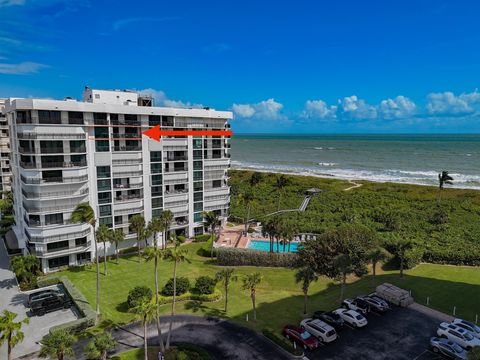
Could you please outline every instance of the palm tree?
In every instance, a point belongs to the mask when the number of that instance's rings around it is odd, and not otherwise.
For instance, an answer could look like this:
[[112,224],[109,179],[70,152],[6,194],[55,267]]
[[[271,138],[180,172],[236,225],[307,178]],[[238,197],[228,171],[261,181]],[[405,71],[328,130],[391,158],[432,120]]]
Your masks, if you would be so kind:
[[378,246],[378,247],[374,248],[368,253],[367,257],[369,261],[370,261],[372,265],[372,270],[373,278],[375,281],[376,272],[376,268],[378,263],[384,261],[388,258],[388,254],[386,250],[384,248]]
[[23,324],[29,324],[29,318],[25,318],[18,322],[14,321],[18,314],[8,311],[9,310],[4,310],[0,319],[0,346],[7,342],[7,359],[12,360],[12,351],[14,347],[24,339],[24,334],[21,330]]
[[253,308],[254,321],[256,321],[256,292],[257,286],[261,283],[262,279],[262,277],[260,273],[256,272],[257,273],[248,274],[244,279],[243,277],[243,282],[242,289],[245,290],[249,290]]
[[341,288],[340,301],[343,301],[344,297],[346,282],[347,275],[353,272],[354,270],[353,266],[352,261],[349,255],[345,254],[341,254],[336,257],[335,258],[333,263],[338,272],[341,276]]
[[187,255],[188,251],[179,247],[178,245],[173,248],[168,250],[165,254],[164,258],[173,262],[174,263],[173,270],[173,295],[171,311],[171,317],[169,327],[169,331],[167,336],[166,345],[166,349],[168,350],[170,346],[170,342],[173,322],[174,314],[175,316],[176,296],[176,289],[177,269],[177,265],[182,262],[189,262]]
[[277,198],[277,211],[281,210],[280,209],[280,200],[285,188],[289,183],[288,179],[285,175],[281,174],[282,175],[277,176],[275,182],[273,186],[274,191],[277,192],[278,197]]
[[141,243],[143,233],[145,229],[145,220],[143,216],[139,214],[135,214],[137,215],[132,216],[131,221],[131,225],[130,225],[132,229],[136,233],[137,237],[137,241],[138,255],[140,258],[140,241]]
[[118,248],[119,244],[125,240],[125,234],[123,230],[124,229],[119,228],[114,230],[113,229],[110,240],[115,246],[115,251],[116,261],[118,265],[118,256],[119,258],[118,252]]
[[154,268],[155,290],[155,303],[157,308],[156,321],[157,327],[158,339],[160,346],[160,350],[164,353],[164,346],[160,324],[159,313],[158,315],[159,299],[158,271],[158,262],[159,258],[162,258],[163,253],[162,249],[158,248],[156,238],[156,234],[163,230],[163,225],[159,218],[155,218],[149,223],[150,231],[154,234],[153,247],[147,247],[144,253],[147,262],[153,260],[154,260]]
[[66,330],[57,330],[50,333],[42,339],[41,344],[40,357],[46,357],[55,358],[58,360],[63,360],[67,356],[75,356],[72,346],[76,341],[76,337]]
[[112,236],[111,231],[108,227],[107,225],[103,224],[98,227],[98,228],[96,232],[96,236],[97,240],[103,243],[104,255],[104,275],[107,275],[107,258],[106,243],[109,242]]
[[88,359],[92,359],[105,360],[107,359],[108,352],[114,349],[117,343],[113,336],[108,332],[103,332],[103,333],[95,335],[95,337],[89,342],[85,348],[85,352],[88,358]]
[[136,306],[131,309],[130,311],[136,314],[137,319],[141,320],[144,330],[144,360],[148,360],[147,331],[147,327],[150,322],[157,316],[158,311],[157,307],[153,301],[144,300],[139,302]]
[[211,246],[211,258],[213,258],[213,253],[214,243],[216,240],[216,231],[215,233],[216,228],[220,226],[221,222],[219,216],[219,215],[212,211],[208,212],[204,212],[203,214],[204,220],[204,225],[211,230],[212,243]]
[[295,277],[296,283],[301,283],[302,285],[302,289],[304,296],[304,314],[307,314],[307,306],[308,294],[309,288],[312,282],[318,281],[318,277],[314,270],[310,267],[306,266],[301,268],[296,272]]
[[262,234],[265,238],[266,237],[268,236],[270,245],[269,252],[273,254],[273,247],[275,235],[275,223],[274,223],[276,218],[269,218],[266,223],[263,224],[262,229]]
[[170,210],[166,210],[161,213],[161,214],[160,218],[163,225],[162,230],[163,228],[163,244],[162,248],[165,249],[167,244],[167,239],[171,223],[174,217],[172,212]]
[[254,172],[251,176],[249,180],[249,183],[251,187],[255,187],[258,183],[260,183],[263,178],[263,174],[259,172]]
[[230,283],[233,282],[237,281],[238,277],[235,275],[233,275],[235,269],[231,268],[225,268],[216,273],[216,278],[217,282],[222,282],[224,286],[225,294],[225,305],[224,312],[227,313],[228,301],[228,291]]
[[249,190],[240,195],[240,199],[243,204],[246,208],[245,228],[245,234],[247,234],[248,230],[248,225],[250,216],[251,206],[254,201],[254,197],[253,193]]
[[440,204],[441,200],[441,192],[444,188],[444,184],[453,185],[453,181],[454,179],[450,176],[448,171],[442,171],[442,172],[438,174],[439,186],[438,200],[438,204]]
[[403,278],[404,266],[405,259],[407,251],[411,250],[414,246],[414,242],[411,239],[399,237],[395,237],[397,238],[394,238],[391,244],[393,252],[398,258],[400,262],[400,277]]
[[96,321],[100,320],[99,319],[100,313],[100,275],[99,266],[98,247],[96,237],[95,229],[96,221],[95,214],[92,208],[88,202],[84,202],[78,204],[74,210],[71,215],[70,221],[73,223],[86,223],[90,225],[92,229],[94,244],[95,248],[96,268]]

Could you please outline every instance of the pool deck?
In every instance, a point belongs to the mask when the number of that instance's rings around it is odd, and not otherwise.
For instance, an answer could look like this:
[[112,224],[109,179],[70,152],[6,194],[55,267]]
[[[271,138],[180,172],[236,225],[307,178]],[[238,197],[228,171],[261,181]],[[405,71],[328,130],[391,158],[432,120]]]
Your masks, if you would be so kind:
[[227,247],[248,248],[251,239],[252,240],[269,242],[269,239],[258,235],[258,233],[247,234],[246,236],[243,234],[244,230],[244,225],[238,225],[233,227],[225,227],[220,230],[220,234],[215,246],[218,247]]

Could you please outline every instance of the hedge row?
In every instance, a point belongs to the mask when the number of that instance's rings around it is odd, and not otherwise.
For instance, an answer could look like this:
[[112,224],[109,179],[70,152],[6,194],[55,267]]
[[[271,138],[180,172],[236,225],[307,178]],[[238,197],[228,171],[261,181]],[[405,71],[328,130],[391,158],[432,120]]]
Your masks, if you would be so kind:
[[447,250],[433,249],[425,250],[423,257],[424,262],[455,265],[480,266],[480,249],[477,250],[469,248],[471,249],[458,249],[457,248],[455,252]]
[[295,349],[291,342],[282,337],[272,330],[267,328],[262,330],[262,334],[269,339],[290,353],[297,356],[301,356],[305,353],[303,351],[300,347],[296,348]]
[[231,248],[217,248],[217,264],[224,266],[253,266],[276,267],[294,267],[298,264],[299,258],[296,253],[272,253],[264,251],[258,251],[249,249]]
[[56,326],[51,327],[49,331],[51,333],[58,330],[65,330],[69,332],[79,332],[95,325],[96,321],[96,314],[86,299],[83,295],[73,284],[67,277],[64,276],[59,279],[75,304],[82,318],[63,324]]
[[[202,246],[199,250],[198,253],[198,255],[205,257],[210,257],[211,255],[211,249],[213,241],[213,237],[210,237]],[[213,250],[213,256],[215,257],[217,253],[217,249],[215,247]]]
[[42,277],[38,277],[37,280],[37,284],[38,288],[41,288],[50,286],[58,284],[61,282],[59,278],[56,276],[44,276]]
[[[212,302],[219,301],[222,297],[222,293],[216,288],[212,294],[200,294],[189,292],[187,292],[181,295],[176,296],[176,301],[186,301],[188,300],[204,302]],[[160,304],[167,304],[173,302],[173,296],[165,296],[159,295],[159,300]]]
[[204,242],[209,240],[210,238],[210,234],[199,234],[194,237],[194,241],[197,242]]

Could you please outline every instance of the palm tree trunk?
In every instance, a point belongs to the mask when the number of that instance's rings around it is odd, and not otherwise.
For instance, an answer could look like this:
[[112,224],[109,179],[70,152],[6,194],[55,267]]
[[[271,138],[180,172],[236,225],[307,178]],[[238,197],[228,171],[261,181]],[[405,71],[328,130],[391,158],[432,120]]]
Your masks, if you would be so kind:
[[283,239],[283,252],[285,252],[286,246],[286,241],[287,240]]
[[245,234],[249,233],[248,232],[248,226],[250,214],[250,205],[248,205],[247,208],[247,216],[245,222]]
[[[159,303],[159,299],[158,295],[159,291],[158,282],[158,257],[156,254],[155,259],[155,287],[156,315],[156,321],[158,337],[159,347],[160,345],[160,350],[162,353],[165,351],[164,346],[162,335],[158,310]],[[155,248],[157,247],[155,241]]]
[[106,242],[103,242],[104,256],[104,275],[107,275],[107,257]]
[[404,261],[403,256],[401,256],[400,259],[400,277],[403,278],[403,271],[404,263],[403,265]]
[[96,266],[96,322],[98,322],[100,315],[100,274],[99,265],[98,246],[96,238],[95,229],[95,228],[96,227],[92,226],[93,235],[94,239],[95,250]]
[[292,241],[288,240],[288,252],[290,252],[290,248],[291,242]]
[[277,253],[279,253],[279,240],[278,235],[276,239],[277,249]]
[[251,295],[253,308],[254,321],[256,321],[256,311],[255,294],[255,290],[253,290]]
[[144,360],[148,360],[148,354],[147,337],[147,321],[145,317],[144,318]]
[[103,351],[102,354],[102,360],[107,360],[107,351]]
[[176,273],[177,263],[175,259],[174,263],[174,267],[173,286],[173,298],[171,312],[171,317],[169,327],[169,331],[167,337],[166,349],[169,349],[170,345],[171,335],[173,323],[173,319],[175,314],[176,292]]
[[272,236],[269,236],[270,242],[270,253],[273,253],[273,246],[274,248],[273,244],[274,240]]
[[304,292],[304,314],[307,314],[307,308],[308,294],[308,290],[307,290],[305,291]]
[[343,273],[342,276],[341,293],[340,301],[343,301],[344,297],[345,288],[346,282],[346,273]]
[[57,356],[58,358],[58,360],[63,360],[64,358],[64,353],[63,352],[59,352]]
[[277,200],[277,211],[281,210],[280,209],[280,203],[281,193],[279,190]]
[[228,285],[226,282],[225,287],[225,313],[227,313],[228,301]]
[[118,245],[115,241],[115,248],[116,262],[118,265]]
[[141,257],[140,250],[140,235],[141,234],[137,233],[137,248],[139,260],[140,263],[140,255]]
[[212,238],[211,251],[211,256],[209,257],[213,258],[213,253],[215,238],[215,231],[213,227],[212,229],[212,235],[211,233]]
[[7,354],[8,360],[12,360],[12,348],[11,339],[12,335],[13,334],[9,333],[7,343]]

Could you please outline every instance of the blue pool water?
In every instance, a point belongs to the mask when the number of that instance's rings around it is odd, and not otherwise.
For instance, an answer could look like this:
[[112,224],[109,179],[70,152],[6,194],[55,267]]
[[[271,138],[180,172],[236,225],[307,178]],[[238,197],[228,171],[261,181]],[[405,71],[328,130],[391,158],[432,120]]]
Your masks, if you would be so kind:
[[[269,251],[270,249],[270,245],[269,241],[255,240],[250,240],[248,247],[249,249],[265,251]],[[297,252],[297,251],[299,244],[293,241],[290,245],[290,252]],[[279,252],[284,252],[283,248],[283,244],[279,244]],[[277,252],[277,244],[278,243],[274,242],[274,252]],[[288,252],[288,244],[286,244],[285,248],[285,252]]]

